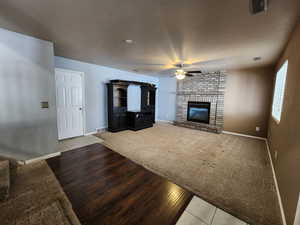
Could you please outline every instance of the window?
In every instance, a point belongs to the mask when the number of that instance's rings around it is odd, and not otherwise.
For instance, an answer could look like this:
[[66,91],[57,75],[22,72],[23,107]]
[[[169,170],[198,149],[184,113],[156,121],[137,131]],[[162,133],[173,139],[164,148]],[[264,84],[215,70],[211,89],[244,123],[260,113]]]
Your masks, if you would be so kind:
[[272,116],[278,124],[280,122],[282,109],[284,96],[285,86],[287,73],[288,67],[288,61],[286,61],[281,67],[277,73],[276,76],[275,88],[274,92],[272,110]]

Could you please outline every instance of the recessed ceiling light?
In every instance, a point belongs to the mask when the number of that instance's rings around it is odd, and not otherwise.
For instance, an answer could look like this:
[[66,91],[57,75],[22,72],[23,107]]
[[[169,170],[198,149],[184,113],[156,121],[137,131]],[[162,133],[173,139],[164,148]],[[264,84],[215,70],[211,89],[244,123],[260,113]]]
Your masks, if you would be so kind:
[[253,59],[254,61],[258,61],[262,59],[261,57],[254,57]]
[[127,39],[123,41],[128,44],[132,44],[133,42],[134,41],[130,39]]

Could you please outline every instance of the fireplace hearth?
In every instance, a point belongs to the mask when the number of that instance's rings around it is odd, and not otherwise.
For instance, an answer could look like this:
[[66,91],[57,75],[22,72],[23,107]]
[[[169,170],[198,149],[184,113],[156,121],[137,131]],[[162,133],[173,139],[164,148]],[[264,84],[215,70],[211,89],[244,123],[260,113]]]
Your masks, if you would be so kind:
[[187,120],[190,121],[194,122],[203,123],[209,124],[210,112],[210,107],[211,103],[209,102],[193,102],[189,101],[188,103]]

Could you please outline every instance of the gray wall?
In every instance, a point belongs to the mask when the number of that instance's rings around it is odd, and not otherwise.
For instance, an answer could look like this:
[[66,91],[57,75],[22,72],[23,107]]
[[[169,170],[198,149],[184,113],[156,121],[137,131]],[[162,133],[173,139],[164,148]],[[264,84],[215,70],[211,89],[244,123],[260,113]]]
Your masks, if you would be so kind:
[[158,120],[170,121],[174,121],[176,117],[176,95],[177,83],[176,78],[168,77],[159,77],[158,101]]
[[[56,68],[59,68],[73,70],[83,72],[85,73],[85,109],[86,113],[85,117],[86,124],[85,133],[95,132],[97,129],[107,128],[107,96],[105,84],[106,83],[113,79],[129,80],[136,81],[152,83],[158,85],[159,79],[155,77],[148,76],[129,72],[96,65],[82,62],[61,57],[55,57],[55,64]],[[140,94],[138,88],[132,87],[129,95],[134,96],[140,100]],[[134,102],[130,102],[130,107],[135,108],[140,107]]]
[[[56,111],[55,102],[54,62],[53,57],[53,44],[49,42],[44,41],[2,29],[0,29],[0,104],[1,108],[0,115],[0,155],[4,155],[14,157],[18,159],[23,160],[48,154],[55,152],[57,141]],[[41,109],[41,101],[48,101],[50,105],[50,109]]]

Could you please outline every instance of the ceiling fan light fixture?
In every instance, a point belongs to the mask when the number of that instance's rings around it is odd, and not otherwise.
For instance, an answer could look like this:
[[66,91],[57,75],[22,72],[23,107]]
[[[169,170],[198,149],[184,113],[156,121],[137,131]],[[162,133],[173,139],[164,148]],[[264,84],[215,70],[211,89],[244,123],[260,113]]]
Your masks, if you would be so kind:
[[175,75],[178,80],[181,80],[185,78],[186,76],[186,72],[182,69],[178,69],[177,71],[176,69]]
[[177,74],[176,77],[178,80],[182,80],[186,77],[185,74]]
[[178,74],[185,74],[186,73],[183,69],[180,69],[176,70],[175,74],[177,75]]

